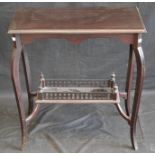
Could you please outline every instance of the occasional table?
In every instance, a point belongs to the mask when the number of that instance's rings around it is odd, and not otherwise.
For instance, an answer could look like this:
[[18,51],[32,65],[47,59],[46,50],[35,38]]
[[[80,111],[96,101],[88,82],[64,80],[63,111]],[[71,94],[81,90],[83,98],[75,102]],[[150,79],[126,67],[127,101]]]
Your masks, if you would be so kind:
[[[23,149],[27,138],[27,129],[28,123],[32,120],[39,110],[40,106],[44,104],[86,104],[105,103],[115,105],[121,116],[126,120],[130,127],[131,142],[134,149],[139,149],[136,140],[136,125],[139,109],[145,71],[144,57],[142,47],[142,33],[147,33],[138,9],[139,8],[131,7],[125,7],[121,8],[115,7],[97,7],[95,8],[24,8],[17,10],[17,11],[13,18],[9,28],[8,33],[12,35],[13,47],[11,65],[11,72],[13,85],[20,119],[22,144]],[[36,92],[32,91],[32,85],[30,67],[27,52],[23,49],[27,45],[38,39],[56,38],[61,39],[65,39],[73,43],[78,44],[87,39],[92,38],[110,38],[114,37],[118,39],[123,43],[129,45],[129,56],[125,90],[121,92],[118,88],[115,78],[115,74],[113,72],[108,79],[85,79],[81,80],[75,79],[68,80],[62,79],[46,79],[42,72],[40,76],[40,84]],[[20,81],[19,66],[20,59],[22,59],[26,82],[29,106],[28,111],[28,116],[26,116],[22,94],[22,90]],[[135,61],[137,66],[135,91],[133,103],[131,108],[130,94]],[[120,105],[120,96],[125,100],[125,112]]]

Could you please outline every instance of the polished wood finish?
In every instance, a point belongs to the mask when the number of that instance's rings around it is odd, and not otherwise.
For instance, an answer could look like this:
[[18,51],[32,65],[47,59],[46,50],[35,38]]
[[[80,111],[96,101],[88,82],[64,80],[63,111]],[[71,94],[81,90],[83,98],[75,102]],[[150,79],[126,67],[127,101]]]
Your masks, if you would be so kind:
[[[32,91],[31,84],[31,79],[30,68],[26,51],[24,51],[24,46],[31,43],[35,40],[39,39],[56,38],[61,39],[65,39],[74,43],[78,44],[87,39],[94,38],[109,38],[113,37],[119,39],[123,43],[127,44],[130,46],[128,67],[125,91],[123,92],[118,92],[118,97],[114,104],[118,110],[120,114],[128,123],[130,127],[130,132],[132,147],[135,149],[139,149],[136,140],[136,126],[140,104],[142,90],[145,71],[144,57],[141,43],[142,39],[141,34],[146,32],[146,30],[138,10],[137,8],[113,8],[99,7],[97,8],[80,8],[76,9],[64,8],[55,9],[31,8],[22,9],[18,10],[13,18],[11,25],[10,25],[8,33],[12,34],[13,46],[11,69],[12,80],[16,99],[19,113],[22,137],[22,147],[23,149],[26,141],[27,133],[27,125],[35,116],[39,110],[39,108],[42,104],[42,101],[33,103],[33,99],[35,100],[37,93]],[[23,62],[29,102],[29,112],[27,117],[26,115],[22,95],[22,91],[20,81],[19,68],[19,64],[21,57]],[[130,94],[133,74],[134,66],[134,62],[137,69],[137,75],[134,98],[133,106],[131,109],[130,100]],[[119,103],[119,97],[124,98],[126,111],[124,112]],[[61,100],[64,104],[66,101]],[[97,100],[92,102],[97,103]]]
[[138,145],[136,139],[136,126],[137,120],[140,104],[141,97],[142,93],[143,84],[145,73],[145,62],[144,55],[142,47],[142,40],[141,35],[137,35],[135,38],[135,42],[133,48],[134,48],[134,52],[137,66],[137,70],[136,85],[134,99],[132,111],[131,120],[131,126],[130,130],[131,134],[129,135],[131,135],[131,139],[132,145],[136,151],[138,149]]
[[32,86],[31,75],[29,61],[28,57],[27,52],[26,50],[23,50],[22,55],[21,54],[22,58],[23,66],[26,80],[26,84],[28,99],[29,103],[29,107],[28,110],[29,108],[28,114],[32,114],[31,113],[33,109],[33,96],[31,94],[32,90]]
[[117,33],[142,33],[146,32],[145,27],[141,19],[138,9],[134,7],[128,8],[129,7],[123,8],[118,8],[114,7],[110,8],[102,7],[96,8],[74,8],[67,9],[61,8],[57,9],[39,8],[31,8],[19,9],[16,13],[13,19],[8,32],[11,34],[48,34],[86,34]]
[[130,44],[129,51],[129,61],[128,65],[127,74],[126,86],[125,91],[127,92],[127,96],[125,100],[125,107],[127,115],[130,116],[131,114],[131,110],[130,103],[131,95],[130,95],[132,83],[133,76],[134,70],[134,53],[133,46],[134,45]]
[[21,148],[23,148],[26,142],[27,134],[26,118],[24,105],[24,101],[22,95],[22,90],[20,82],[19,68],[20,58],[21,60],[22,46],[21,41],[19,35],[16,35],[16,43],[14,40],[14,46],[16,47],[13,47],[11,63],[11,74],[13,85],[14,90],[17,104],[18,109],[20,118],[21,134],[22,139]]

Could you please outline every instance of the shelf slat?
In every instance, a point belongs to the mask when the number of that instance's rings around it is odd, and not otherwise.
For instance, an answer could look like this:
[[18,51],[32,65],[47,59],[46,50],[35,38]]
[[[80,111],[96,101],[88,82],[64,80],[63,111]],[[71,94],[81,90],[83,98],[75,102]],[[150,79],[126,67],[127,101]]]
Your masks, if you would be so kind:
[[118,87],[114,87],[114,85],[113,81],[109,80],[48,80],[50,79],[43,81],[46,83],[45,84],[42,88],[41,86],[37,92],[37,93],[36,103],[96,103],[117,103],[118,101],[118,95],[119,95],[118,91]]

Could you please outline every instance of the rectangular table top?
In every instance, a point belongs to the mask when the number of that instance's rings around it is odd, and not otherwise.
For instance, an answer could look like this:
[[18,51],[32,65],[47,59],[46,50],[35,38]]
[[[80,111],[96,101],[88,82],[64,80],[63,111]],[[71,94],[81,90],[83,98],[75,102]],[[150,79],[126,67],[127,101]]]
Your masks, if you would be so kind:
[[145,33],[146,30],[139,12],[138,8],[134,7],[125,7],[121,8],[115,7],[97,7],[95,8],[24,8],[17,10],[13,18],[8,31],[9,34],[65,34],[87,34],[108,33]]

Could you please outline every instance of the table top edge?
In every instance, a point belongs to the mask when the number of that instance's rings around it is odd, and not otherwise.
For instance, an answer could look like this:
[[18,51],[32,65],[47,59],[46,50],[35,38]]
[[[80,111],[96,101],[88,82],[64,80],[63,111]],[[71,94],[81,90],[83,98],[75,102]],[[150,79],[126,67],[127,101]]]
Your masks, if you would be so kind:
[[112,33],[116,34],[119,33],[117,34],[124,33],[147,33],[147,31],[144,27],[144,29],[57,29],[53,30],[49,29],[50,30],[46,29],[32,29],[24,30],[26,29],[22,30],[23,29],[19,30],[15,30],[11,29],[8,30],[8,34],[107,34]]
[[[46,29],[39,28],[37,29],[32,28],[26,29],[21,27],[21,28],[14,27],[14,24],[11,22],[9,26],[8,33],[9,34],[42,34],[58,34],[79,34],[87,34],[106,33],[145,33],[147,32],[141,15],[139,9],[136,7],[103,7],[105,8],[131,8],[136,10],[137,14],[139,17],[140,22],[141,26],[137,27],[125,28],[126,27],[120,29],[116,27],[117,28],[102,28],[104,29],[100,28],[74,28],[72,29],[71,27],[67,29],[68,28],[63,29],[65,28],[60,29],[60,28],[53,29],[52,27],[50,30],[50,27]],[[102,7],[94,7],[94,9],[98,9],[99,8],[101,9]],[[87,9],[93,9],[88,7]],[[65,8],[66,10],[69,8]],[[82,8],[83,10],[85,9],[83,8]],[[17,9],[16,13],[18,11]],[[55,7],[54,9],[56,9]]]

